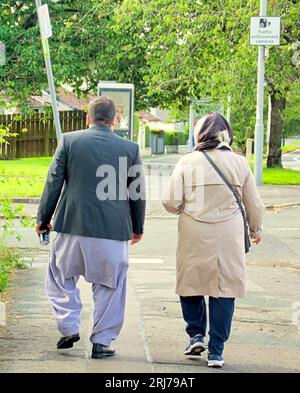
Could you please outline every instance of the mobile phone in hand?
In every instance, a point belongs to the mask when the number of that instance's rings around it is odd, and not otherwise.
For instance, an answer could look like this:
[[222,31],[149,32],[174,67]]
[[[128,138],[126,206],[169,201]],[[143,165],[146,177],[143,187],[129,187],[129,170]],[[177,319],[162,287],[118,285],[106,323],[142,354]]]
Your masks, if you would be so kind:
[[50,241],[50,232],[48,229],[47,231],[39,235],[40,240],[40,244],[43,246],[45,246],[49,245]]

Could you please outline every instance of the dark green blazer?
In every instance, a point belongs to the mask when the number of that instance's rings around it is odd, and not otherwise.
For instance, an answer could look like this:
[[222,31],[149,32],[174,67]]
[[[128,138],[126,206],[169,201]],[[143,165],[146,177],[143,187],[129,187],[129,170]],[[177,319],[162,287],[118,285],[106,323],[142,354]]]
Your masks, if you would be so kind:
[[[62,139],[58,146],[50,168],[39,206],[36,223],[44,227],[50,222],[55,211],[53,231],[84,236],[126,241],[132,239],[132,233],[143,234],[145,214],[145,182],[143,173],[140,169],[141,163],[138,145],[114,134],[107,126],[96,126],[86,130],[63,134]],[[110,182],[108,186],[108,172],[110,176]]]

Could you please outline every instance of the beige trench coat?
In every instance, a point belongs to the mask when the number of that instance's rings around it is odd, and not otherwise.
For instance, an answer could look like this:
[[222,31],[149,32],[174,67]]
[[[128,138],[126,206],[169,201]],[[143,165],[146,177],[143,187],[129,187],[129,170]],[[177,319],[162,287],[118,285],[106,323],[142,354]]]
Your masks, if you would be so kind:
[[[201,152],[196,151],[182,156],[173,173],[163,199],[163,205],[169,213],[179,214],[177,256],[177,278],[176,293],[181,296],[195,296],[202,295],[206,296],[232,298],[241,298],[245,296],[246,275],[243,220],[239,207],[233,194],[206,159]],[[255,237],[261,230],[263,211],[264,207],[257,191],[253,175],[245,157],[230,150],[219,150],[223,145],[230,146],[223,142],[217,148],[208,153],[230,182],[235,185],[241,196],[246,211],[251,236]]]

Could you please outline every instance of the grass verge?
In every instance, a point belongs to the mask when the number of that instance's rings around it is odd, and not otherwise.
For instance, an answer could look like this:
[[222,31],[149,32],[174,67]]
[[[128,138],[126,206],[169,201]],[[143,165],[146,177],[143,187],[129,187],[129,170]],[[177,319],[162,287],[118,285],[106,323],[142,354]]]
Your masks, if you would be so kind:
[[300,171],[282,168],[264,168],[263,171],[263,184],[268,185],[300,185]]
[[42,192],[44,184],[52,158],[50,157],[46,157],[44,158],[35,158],[11,160],[0,160],[0,196],[15,197],[39,197]]
[[282,152],[285,153],[291,152],[295,150],[300,149],[300,141],[296,141],[291,145],[287,145],[282,147]]

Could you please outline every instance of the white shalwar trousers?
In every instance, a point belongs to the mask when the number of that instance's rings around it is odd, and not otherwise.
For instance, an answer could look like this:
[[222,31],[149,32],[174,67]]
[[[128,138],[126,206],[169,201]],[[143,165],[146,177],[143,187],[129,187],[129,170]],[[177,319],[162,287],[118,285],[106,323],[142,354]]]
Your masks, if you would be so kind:
[[84,277],[86,281],[92,283],[93,298],[94,302],[93,329],[90,339],[92,343],[96,343],[108,346],[117,338],[123,325],[124,319],[126,295],[126,278],[128,267],[128,242],[94,238],[58,233],[56,237],[51,251],[46,279],[46,291],[51,302],[60,333],[65,337],[79,333],[80,327],[80,317],[82,306],[79,290],[76,285],[80,276]]

